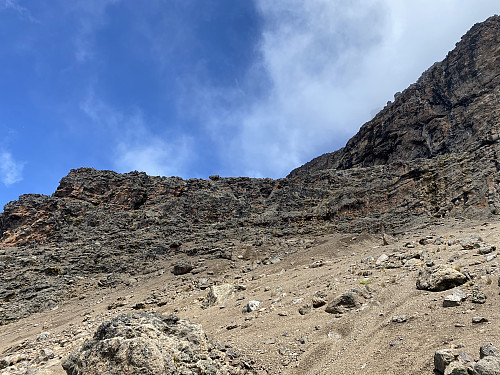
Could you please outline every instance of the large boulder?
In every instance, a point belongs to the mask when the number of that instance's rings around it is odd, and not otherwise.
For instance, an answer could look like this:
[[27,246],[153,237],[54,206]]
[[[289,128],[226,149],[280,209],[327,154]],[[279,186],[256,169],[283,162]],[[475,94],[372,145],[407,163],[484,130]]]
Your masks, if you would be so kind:
[[454,352],[450,349],[442,349],[437,351],[436,351],[434,355],[434,365],[435,369],[438,373],[442,374],[444,373],[447,366],[454,361],[456,357]]
[[88,341],[78,350],[69,355],[61,364],[68,375],[89,375],[93,374],[110,375],[133,374],[154,375],[201,374],[254,373],[244,361],[231,361],[227,354],[219,350],[210,342],[199,324],[180,319],[173,315],[165,316],[157,314],[139,314],[128,315],[124,314],[100,325],[92,339]]
[[192,271],[194,268],[193,264],[187,260],[183,259],[175,263],[173,267],[172,272],[174,275],[181,275],[186,274]]
[[475,375],[500,375],[500,358],[493,356],[488,356],[481,359],[475,363],[470,367],[470,374]]
[[338,296],[331,301],[329,303],[325,310],[328,313],[337,314],[341,314],[350,309],[359,307],[361,305],[360,298],[359,294],[358,294],[357,290],[350,290]]
[[203,300],[201,306],[204,309],[217,304],[221,304],[232,296],[235,292],[235,286],[232,284],[223,284],[221,285],[217,285],[211,286],[207,295]]
[[466,276],[454,268],[448,265],[439,265],[434,267],[421,269],[418,276],[416,284],[417,289],[432,291],[442,291],[454,288],[463,284],[468,280]]

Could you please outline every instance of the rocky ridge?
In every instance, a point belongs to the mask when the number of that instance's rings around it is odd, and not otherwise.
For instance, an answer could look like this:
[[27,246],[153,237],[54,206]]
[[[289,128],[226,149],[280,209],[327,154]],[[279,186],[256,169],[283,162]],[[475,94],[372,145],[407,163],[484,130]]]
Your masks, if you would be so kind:
[[500,111],[498,107],[500,92],[500,16],[493,16],[484,22],[473,26],[442,62],[436,63],[424,73],[416,82],[401,93],[395,94],[394,102],[388,102],[387,106],[370,121],[363,125],[358,133],[340,150],[320,156],[291,172],[289,177],[296,177],[310,172],[328,169],[345,169],[378,165],[385,165],[395,162],[406,162],[421,158],[429,159],[441,155],[460,153],[464,151],[473,152],[485,145],[497,142],[500,136]]

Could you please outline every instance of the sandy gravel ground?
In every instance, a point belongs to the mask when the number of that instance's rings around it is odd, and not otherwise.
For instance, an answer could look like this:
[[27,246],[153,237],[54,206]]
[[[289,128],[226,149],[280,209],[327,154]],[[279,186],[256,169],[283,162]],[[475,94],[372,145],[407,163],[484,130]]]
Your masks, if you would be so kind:
[[[137,279],[132,285],[110,289],[96,288],[74,297],[51,311],[40,313],[0,328],[0,359],[7,356],[19,356],[16,365],[0,370],[1,375],[22,373],[24,365],[38,356],[41,349],[50,349],[54,354],[54,358],[31,365],[40,374],[64,374],[60,360],[91,336],[100,323],[118,314],[139,311],[152,311],[175,315],[201,323],[210,338],[229,344],[254,361],[261,374],[433,374],[433,353],[440,348],[459,348],[477,359],[480,344],[489,341],[500,347],[500,289],[498,284],[499,270],[496,250],[486,255],[478,254],[477,249],[464,250],[459,241],[480,235],[482,242],[500,247],[500,222],[478,222],[451,220],[408,232],[395,237],[386,236],[388,244],[384,245],[382,235],[350,235],[335,233],[314,237],[288,239],[292,245],[294,241],[308,241],[308,249],[281,255],[264,265],[257,251],[249,254],[246,248],[239,248],[232,260],[203,260],[204,272],[177,276],[171,274],[171,263],[165,263],[165,272]],[[470,296],[457,307],[443,307],[443,298],[451,291],[433,292],[417,290],[416,283],[419,270],[427,266],[428,260],[438,264],[449,264],[475,277],[460,288],[470,295],[475,291],[482,291],[487,297],[485,304],[472,303]],[[315,295],[324,294],[328,301],[355,287],[361,294],[360,305],[341,314],[328,314],[324,307],[306,309]],[[240,285],[240,290],[224,301],[206,309],[200,308],[209,288],[199,289],[200,278],[209,283]],[[391,268],[377,265],[376,261],[383,254],[419,255]],[[261,301],[258,311],[243,314],[242,309],[250,299]],[[489,322],[473,325],[472,317],[485,317]]]

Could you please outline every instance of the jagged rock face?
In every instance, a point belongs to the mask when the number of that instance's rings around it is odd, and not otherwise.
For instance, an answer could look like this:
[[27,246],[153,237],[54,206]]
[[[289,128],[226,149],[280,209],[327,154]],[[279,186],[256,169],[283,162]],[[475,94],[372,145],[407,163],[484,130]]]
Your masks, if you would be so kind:
[[437,156],[451,153],[475,150],[485,144],[497,141],[500,133],[500,20],[500,16],[493,16],[483,23],[475,25],[462,39],[443,61],[435,64],[423,74],[417,82],[396,96],[394,102],[389,104],[370,121],[340,150],[320,156],[291,172],[290,177],[297,177],[310,172],[326,169],[346,169],[354,167],[365,167]]

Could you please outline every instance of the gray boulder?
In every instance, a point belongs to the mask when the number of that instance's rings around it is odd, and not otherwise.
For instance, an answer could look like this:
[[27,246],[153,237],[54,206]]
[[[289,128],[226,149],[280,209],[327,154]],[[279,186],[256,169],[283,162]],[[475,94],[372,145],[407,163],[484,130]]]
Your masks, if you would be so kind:
[[327,313],[338,314],[344,313],[347,309],[356,308],[360,306],[361,304],[359,300],[359,295],[354,291],[348,291],[338,296],[331,301],[328,305],[325,310]]
[[442,350],[437,350],[434,355],[434,366],[436,371],[441,374],[444,374],[446,368],[449,364],[455,360],[455,356],[453,350],[449,349],[440,349]]
[[472,375],[500,375],[500,358],[493,356],[488,356],[481,359],[472,365],[469,369],[469,373]]
[[192,374],[226,374],[240,369],[243,373],[253,373],[251,369],[244,369],[244,363],[231,361],[208,340],[200,325],[179,318],[173,315],[165,316],[157,314],[136,314],[128,315],[124,314],[102,324],[97,330],[92,339],[88,341],[78,350],[69,355],[61,364],[68,375],[84,375],[95,374],[110,375],[133,374],[157,375]]
[[258,309],[261,304],[261,301],[255,300],[251,300],[242,308],[243,313],[249,313],[254,311]]
[[500,357],[500,351],[491,343],[484,343],[480,348],[480,357],[481,359],[485,357],[490,356]]
[[207,295],[202,302],[201,307],[205,309],[211,306],[215,306],[217,304],[221,304],[232,296],[235,292],[235,286],[232,284],[221,284],[223,285],[211,286]]
[[452,267],[447,265],[438,265],[431,268],[422,268],[419,273],[416,284],[417,289],[432,291],[444,291],[461,285],[467,282],[467,277],[463,274]]
[[173,265],[172,273],[175,275],[181,275],[186,274],[190,272],[194,269],[194,266],[187,260],[182,260]]

